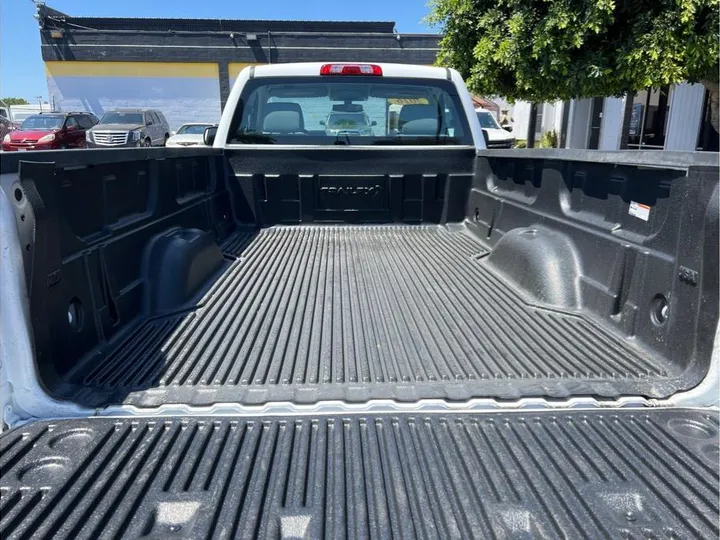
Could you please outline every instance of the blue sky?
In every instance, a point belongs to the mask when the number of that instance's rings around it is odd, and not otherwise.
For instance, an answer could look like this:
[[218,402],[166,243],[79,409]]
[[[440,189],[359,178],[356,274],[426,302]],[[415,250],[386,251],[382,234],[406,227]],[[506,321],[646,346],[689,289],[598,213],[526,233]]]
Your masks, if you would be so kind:
[[[434,31],[421,22],[429,10],[424,0],[207,0],[46,0],[46,5],[69,15],[107,17],[162,17],[260,19],[347,20],[376,20],[395,21],[398,32],[417,33]],[[37,23],[33,17],[35,6],[31,0],[0,0],[0,96],[22,97],[34,102],[37,95],[48,96],[41,55]]]

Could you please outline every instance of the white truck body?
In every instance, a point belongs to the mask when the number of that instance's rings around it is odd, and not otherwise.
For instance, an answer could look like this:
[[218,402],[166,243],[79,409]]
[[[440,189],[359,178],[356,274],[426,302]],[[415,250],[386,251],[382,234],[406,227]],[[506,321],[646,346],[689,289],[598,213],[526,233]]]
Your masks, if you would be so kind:
[[[213,145],[215,147],[247,147],[247,144],[239,145],[226,144],[228,133],[233,115],[226,112],[236,110],[241,95],[246,84],[252,78],[295,77],[316,77],[321,80],[320,69],[328,62],[310,62],[308,63],[299,63],[253,66],[246,67],[239,74],[231,91],[221,119]],[[468,120],[475,148],[480,149],[486,149],[484,137],[475,113],[471,97],[460,74],[454,69],[437,67],[384,63],[372,63],[381,67],[384,78],[443,79],[452,81],[462,102],[463,110]],[[364,64],[361,62],[353,62],[353,64]],[[342,64],[340,61],[332,64]]]

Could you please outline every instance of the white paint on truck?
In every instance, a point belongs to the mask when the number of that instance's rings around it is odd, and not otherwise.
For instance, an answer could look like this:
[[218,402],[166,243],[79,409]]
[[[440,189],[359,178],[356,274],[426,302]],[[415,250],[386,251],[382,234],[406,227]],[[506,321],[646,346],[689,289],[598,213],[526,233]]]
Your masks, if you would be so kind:
[[[321,81],[320,68],[328,62],[312,62],[306,63],[283,64],[245,67],[239,74],[231,91],[221,119],[213,146],[217,148],[245,148],[257,146],[267,148],[267,145],[239,144],[226,144],[233,113],[237,107],[244,88],[248,81],[252,78],[293,77],[316,77]],[[474,145],[477,149],[486,149],[483,135],[474,108],[471,97],[460,74],[455,70],[448,68],[386,63],[371,63],[382,67],[383,78],[400,78],[450,80],[456,88],[462,104],[471,132]],[[432,146],[419,146],[424,150],[428,150]],[[277,148],[287,147],[288,145],[272,145]],[[377,76],[369,76],[365,78],[372,80]],[[380,148],[393,148],[392,144]],[[412,148],[404,144],[402,148]],[[352,64],[363,64],[363,62],[355,62]],[[360,80],[364,76],[355,76]],[[289,145],[295,147],[300,145]],[[357,147],[362,145],[353,145]]]

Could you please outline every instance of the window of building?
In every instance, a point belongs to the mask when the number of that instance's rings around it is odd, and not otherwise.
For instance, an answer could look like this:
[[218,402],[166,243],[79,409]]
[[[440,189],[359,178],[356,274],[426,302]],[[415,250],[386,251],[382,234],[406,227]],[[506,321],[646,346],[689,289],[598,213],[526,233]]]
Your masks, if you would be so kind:
[[655,89],[649,88],[635,94],[633,101],[629,129],[628,149],[664,149],[669,113],[669,104],[671,100],[672,90],[668,85]]
[[590,123],[588,137],[588,149],[599,149],[601,128],[602,126],[605,97],[597,97],[592,99],[590,110]]
[[706,89],[705,94],[702,119],[698,137],[697,150],[706,151],[712,151],[716,152],[720,151],[719,138],[718,131],[712,126],[711,117],[711,111],[710,92]]
[[560,134],[559,143],[559,148],[566,148],[568,140],[568,133],[570,113],[570,100],[562,102],[562,114]]
[[545,103],[538,103],[537,106],[536,124],[535,127],[536,139],[542,132],[543,119],[544,117]]

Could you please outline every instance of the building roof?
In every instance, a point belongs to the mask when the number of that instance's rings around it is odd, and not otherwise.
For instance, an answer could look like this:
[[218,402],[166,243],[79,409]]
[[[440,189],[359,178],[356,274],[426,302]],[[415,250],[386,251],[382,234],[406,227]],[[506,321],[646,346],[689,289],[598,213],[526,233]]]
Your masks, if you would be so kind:
[[393,21],[318,21],[270,20],[210,19],[158,18],[119,18],[97,17],[76,17],[67,15],[42,4],[37,7],[41,26],[50,27],[64,27],[69,26],[76,29],[101,30],[166,31],[223,32],[247,32],[251,33],[272,32],[372,33],[392,33],[396,25]]
[[500,106],[494,102],[486,98],[478,96],[473,95],[471,96],[473,103],[474,107],[479,107],[485,109],[489,111],[494,111],[496,112],[500,110]]

